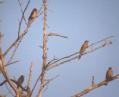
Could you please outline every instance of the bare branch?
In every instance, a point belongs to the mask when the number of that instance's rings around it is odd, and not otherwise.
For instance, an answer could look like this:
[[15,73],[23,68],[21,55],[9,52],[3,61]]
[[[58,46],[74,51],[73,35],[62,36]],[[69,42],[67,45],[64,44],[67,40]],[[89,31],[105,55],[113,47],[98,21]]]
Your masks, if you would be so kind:
[[42,59],[43,61],[42,66],[42,70],[39,78],[40,78],[41,83],[40,88],[39,88],[37,97],[42,97],[43,91],[43,90],[45,87],[46,82],[45,77],[46,70],[47,64],[46,60],[47,62],[46,58],[47,60],[47,37],[46,30],[46,26],[47,22],[46,24],[47,18],[46,20],[47,14],[47,0],[43,0],[43,9],[44,17],[43,21],[44,19],[43,24],[43,52]]
[[46,86],[47,86],[45,90],[47,89],[48,85],[49,84],[57,78],[60,76],[58,75],[56,75],[56,76],[50,79],[48,79],[45,85]]
[[17,49],[19,45],[19,43],[15,45],[15,48],[10,57],[10,58],[6,64],[6,65],[11,63],[11,61],[12,61]]
[[43,13],[42,8],[43,10],[43,3],[38,11],[39,15],[38,16],[42,15]]
[[57,33],[56,33],[51,32],[46,35],[48,36],[56,36],[64,38],[69,38],[67,36],[61,35]]
[[24,19],[26,26],[27,24],[27,22],[24,15],[27,9],[30,2],[30,0],[28,0],[28,1],[24,10],[22,10],[22,6],[20,2],[20,0],[18,0],[19,5],[21,9],[22,15],[21,19],[19,23],[18,36],[19,38],[21,26],[23,19]]
[[17,63],[18,62],[19,62],[17,59],[16,61],[10,62],[11,63],[4,65],[6,66]]
[[[30,26],[28,25],[31,25],[33,21],[31,22],[28,21],[28,24],[26,28],[23,33],[19,34],[16,40],[11,44],[9,48],[5,51],[4,56],[15,46],[16,46],[8,62],[8,64],[11,62],[16,52],[16,51],[20,44],[22,40],[27,33]],[[23,17],[25,12],[29,4],[30,0],[29,0],[23,12],[23,15],[21,16]],[[22,22],[22,20],[23,18],[22,17],[21,22]],[[19,28],[21,25],[20,23],[20,25]]]
[[[92,91],[93,90],[102,86],[106,86],[105,85],[107,82],[106,80],[104,80],[96,84],[96,86],[94,87],[91,86],[85,89],[81,92],[76,94],[73,96],[71,97],[80,97]],[[113,76],[112,80],[108,81],[108,82],[108,83],[114,80],[119,78],[119,74],[118,74],[114,76]]]
[[58,60],[58,59],[54,57],[54,58],[50,60],[47,64],[51,64]]
[[27,87],[30,87],[30,83],[32,78],[32,74],[33,64],[31,62],[29,73],[28,82],[27,83]]
[[40,75],[36,80],[36,81],[31,91],[30,96],[32,95],[37,85],[39,80],[40,80]]
[[[81,55],[82,56],[95,51],[99,49],[107,46],[111,44],[112,44],[111,38],[114,38],[111,36],[109,37],[108,37],[104,39],[102,39],[102,40],[95,43],[93,43],[90,45],[89,46],[87,50]],[[53,62],[49,62],[51,61],[47,62],[51,64],[47,64],[48,66],[47,65],[48,69],[47,67],[48,70],[63,64],[67,62],[69,62],[75,59],[79,58],[80,54],[79,56],[80,52],[79,51],[74,53],[59,59]],[[81,58],[82,57],[80,57],[80,58]]]
[[[19,29],[18,29],[18,36],[15,42],[6,51],[5,53],[9,52],[9,51],[12,47],[15,46],[14,50],[13,51],[10,57],[10,59],[8,61],[7,64],[9,64],[12,60],[21,41],[19,38],[20,37],[20,29],[21,29],[22,20],[24,19],[25,22],[26,22],[25,16],[24,15],[26,10],[26,11],[30,2],[30,0],[28,2],[23,12],[20,1],[18,0],[19,4],[21,8],[21,11],[22,11],[22,16],[19,24]],[[27,24],[26,24],[27,25]],[[26,28],[27,29],[27,28]],[[19,42],[18,42],[19,41]],[[18,42],[18,43],[17,42]]]
[[2,53],[2,49],[0,47],[0,70],[2,73],[4,77],[10,86],[14,91],[17,95],[18,93],[18,91],[17,90],[9,78],[7,71],[5,67],[5,62],[4,55]]
[[5,85],[9,93],[10,94],[14,97],[14,95],[7,85]]
[[[27,28],[23,31],[25,32],[20,35],[20,33],[19,35],[21,26],[22,21],[24,18],[24,14],[27,9],[30,2],[30,0],[29,0],[22,14],[21,20],[19,25],[18,36],[16,40],[11,44],[9,48],[8,47],[4,54],[4,56],[7,55],[8,52],[16,45],[18,41],[22,41],[21,40],[25,35],[28,31],[28,27],[25,27]],[[16,49],[12,52],[15,53]],[[13,55],[14,55],[14,54],[13,53]],[[10,58],[10,60],[11,60],[11,59]]]

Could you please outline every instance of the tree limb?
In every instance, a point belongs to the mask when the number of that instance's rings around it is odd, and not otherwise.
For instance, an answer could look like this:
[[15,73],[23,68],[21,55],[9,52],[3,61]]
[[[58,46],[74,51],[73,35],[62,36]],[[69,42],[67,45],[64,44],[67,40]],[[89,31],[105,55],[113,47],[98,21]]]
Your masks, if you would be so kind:
[[69,38],[67,36],[61,35],[57,33],[56,33],[51,32],[46,35],[48,36],[56,36],[64,38]]
[[[80,54],[78,50],[77,52],[74,53],[69,55],[53,61],[52,60],[48,62],[47,66],[48,68],[47,67],[48,70],[63,64],[71,61],[75,59],[79,58]],[[91,44],[87,50],[82,54],[80,58],[82,57],[82,56],[95,51],[101,48],[108,46],[108,45],[112,44],[111,38],[114,38],[111,36],[109,37],[108,37],[97,42]]]
[[119,78],[119,74],[118,74],[114,76],[113,76],[112,80],[108,81],[108,82],[105,80],[102,81],[96,84],[96,86],[94,87],[91,86],[85,89],[81,92],[76,94],[73,96],[70,97],[80,97],[92,91],[97,88],[102,87],[100,86],[105,86],[105,84],[110,82],[114,80]]

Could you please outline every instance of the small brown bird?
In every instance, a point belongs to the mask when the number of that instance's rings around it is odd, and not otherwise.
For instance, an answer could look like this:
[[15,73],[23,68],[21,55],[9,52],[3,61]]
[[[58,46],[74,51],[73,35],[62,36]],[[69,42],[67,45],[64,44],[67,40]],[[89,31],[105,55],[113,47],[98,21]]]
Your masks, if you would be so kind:
[[17,83],[17,88],[19,88],[21,86],[24,81],[24,75],[22,75],[18,78]]
[[[106,73],[106,82],[111,81],[113,77],[113,72],[112,67],[109,67]],[[108,83],[104,84],[107,85],[107,84]]]
[[79,58],[80,58],[89,46],[89,41],[88,40],[84,41],[84,42],[81,47],[79,53]]
[[38,10],[35,8],[34,8],[31,13],[28,19],[28,26],[30,26],[33,21],[37,16],[38,18]]
[[[22,85],[24,81],[24,75],[22,75],[17,79],[19,80],[10,79],[11,81],[15,83],[18,89],[20,89],[18,88],[22,89],[22,91],[28,91],[29,88],[24,88]],[[4,85],[4,84],[9,81],[5,80],[4,81],[0,83],[0,86]],[[20,95],[20,97],[21,97],[21,96]]]

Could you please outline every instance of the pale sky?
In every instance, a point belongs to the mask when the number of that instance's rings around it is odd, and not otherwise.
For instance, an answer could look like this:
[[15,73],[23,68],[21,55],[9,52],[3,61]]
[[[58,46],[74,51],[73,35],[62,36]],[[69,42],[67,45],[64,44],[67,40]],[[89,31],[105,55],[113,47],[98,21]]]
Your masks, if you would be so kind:
[[[87,87],[91,84],[91,78],[94,74],[95,78],[95,82],[99,82],[105,79],[105,75],[106,71],[109,66],[114,67],[114,74],[119,74],[119,52],[118,54],[119,46],[119,0],[48,0],[47,21],[47,32],[57,32],[61,34],[65,35],[69,37],[68,39],[63,39],[58,37],[48,38],[48,59],[52,59],[54,56],[59,58],[72,53],[78,51],[85,40],[89,40],[91,44],[92,43],[100,40],[106,37],[114,35],[113,43],[111,46],[100,49],[95,52],[89,54],[82,57],[81,60],[75,60],[71,62],[55,68],[48,72],[48,78],[58,75],[61,75],[57,79],[52,82],[45,91],[43,97],[70,97],[76,93],[81,91]],[[29,33],[25,37],[16,53],[14,60],[20,60],[20,62],[16,64],[9,66],[9,71],[12,76],[16,76],[16,78],[21,74],[25,74],[27,81],[30,64],[32,61],[34,64],[33,71],[33,77],[32,84],[37,77],[41,69],[42,57],[42,49],[37,46],[42,44],[42,28],[43,18],[39,17],[32,25],[33,26],[29,29]],[[4,33],[4,39],[2,45],[4,52],[8,46],[16,39],[18,28],[19,21],[21,16],[20,8],[18,4],[17,0],[4,0],[4,3],[0,5],[0,19],[3,22],[0,22],[0,31]],[[82,97],[119,97],[119,79],[111,82],[108,86],[104,86],[93,91]],[[41,4],[41,0],[31,0],[30,4],[27,11],[25,15],[27,19],[31,11],[35,7],[40,10]],[[0,94],[6,94],[5,88],[7,87],[2,86],[4,87],[0,87]],[[0,83],[3,79],[0,74]],[[21,31],[25,30],[23,25]],[[21,0],[25,3],[26,0]],[[7,59],[9,58],[7,55]],[[22,5],[25,6],[25,4]]]

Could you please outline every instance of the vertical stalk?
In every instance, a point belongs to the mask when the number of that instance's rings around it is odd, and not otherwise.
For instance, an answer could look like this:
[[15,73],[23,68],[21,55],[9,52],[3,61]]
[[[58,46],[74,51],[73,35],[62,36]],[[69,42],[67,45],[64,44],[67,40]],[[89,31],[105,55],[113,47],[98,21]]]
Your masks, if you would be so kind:
[[42,55],[43,62],[42,67],[42,71],[40,77],[41,75],[40,81],[41,79],[41,84],[39,92],[37,97],[42,97],[44,86],[45,88],[45,81],[46,83],[45,79],[46,65],[47,61],[46,63],[47,59],[47,41],[46,28],[46,20],[47,22],[46,18],[47,14],[47,9],[46,0],[43,0],[43,10],[44,14],[43,18],[44,16],[43,21],[43,57]]
[[47,9],[46,4],[46,0],[43,0],[44,10],[44,15],[43,28],[43,57],[42,55],[43,59],[42,74],[42,80],[41,81],[42,85],[44,85],[45,79],[45,75],[46,63],[47,59],[46,61],[47,57],[47,42],[46,29],[46,15],[47,17],[46,11]]
[[44,8],[44,16],[43,29],[43,67],[47,66],[46,65],[47,51],[47,42],[46,29],[46,15],[47,17],[46,11],[47,9],[46,4],[46,0],[43,0]]

